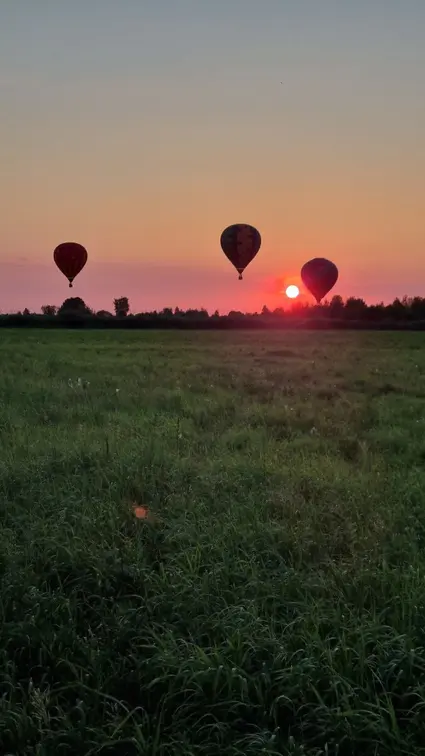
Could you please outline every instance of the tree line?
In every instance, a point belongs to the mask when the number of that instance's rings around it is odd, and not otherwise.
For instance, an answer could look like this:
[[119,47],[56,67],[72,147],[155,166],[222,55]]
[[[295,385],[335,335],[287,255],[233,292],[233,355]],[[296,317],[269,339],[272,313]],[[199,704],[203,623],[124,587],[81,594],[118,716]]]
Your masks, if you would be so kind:
[[142,312],[130,314],[130,303],[127,297],[114,298],[113,313],[105,310],[93,311],[79,296],[66,299],[60,307],[45,304],[41,309],[41,313],[31,313],[27,308],[22,312],[0,316],[0,327],[36,327],[55,328],[59,327],[88,328],[200,328],[208,329],[257,328],[346,328],[369,329],[404,329],[425,330],[425,297],[409,297],[397,298],[390,304],[381,303],[368,306],[362,298],[350,297],[345,300],[337,295],[319,305],[294,302],[287,307],[281,307],[271,310],[265,304],[260,312],[248,313],[232,310],[226,315],[221,315],[218,310],[211,314],[204,308],[183,310],[179,308],[166,307],[159,311]]

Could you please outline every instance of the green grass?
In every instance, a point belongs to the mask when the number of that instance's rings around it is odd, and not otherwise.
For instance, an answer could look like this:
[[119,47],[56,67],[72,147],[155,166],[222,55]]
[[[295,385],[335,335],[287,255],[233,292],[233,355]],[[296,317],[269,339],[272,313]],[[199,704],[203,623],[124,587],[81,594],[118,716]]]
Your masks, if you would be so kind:
[[[1,334],[0,425],[0,753],[16,756],[137,756],[249,756],[257,754],[394,756],[424,754],[425,702],[425,354],[422,334],[310,333],[76,333],[4,330]],[[134,519],[132,504],[148,506],[156,519],[149,522]]]

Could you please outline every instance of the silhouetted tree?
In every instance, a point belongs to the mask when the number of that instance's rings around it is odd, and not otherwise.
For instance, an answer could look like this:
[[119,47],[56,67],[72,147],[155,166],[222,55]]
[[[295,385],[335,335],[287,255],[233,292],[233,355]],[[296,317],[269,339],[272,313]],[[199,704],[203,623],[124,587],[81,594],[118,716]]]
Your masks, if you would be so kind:
[[208,311],[204,308],[198,309],[200,310],[189,308],[191,309],[189,309],[183,313],[186,318],[203,320],[208,319],[209,317]]
[[304,317],[310,313],[317,312],[320,308],[316,305],[311,306],[296,299],[291,304],[291,312],[292,316],[299,317]]
[[[420,296],[396,298],[392,303],[386,305],[382,302],[368,306],[362,298],[350,297],[345,301],[337,295],[319,305],[298,301],[290,302],[286,308],[278,307],[272,311],[265,304],[260,313],[247,313],[231,310],[228,316],[220,316],[217,309],[211,317],[205,308],[185,310],[167,307],[160,311],[140,312],[127,318],[129,303],[126,297],[114,300],[115,314],[122,317],[114,318],[110,312],[102,309],[95,314],[80,297],[67,298],[59,309],[52,305],[44,305],[41,310],[44,317],[31,313],[27,307],[23,312],[0,315],[0,327],[34,327],[53,328],[64,327],[87,328],[182,328],[186,329],[267,328],[361,328],[386,329],[399,328],[425,331],[425,298]],[[58,313],[63,317],[52,317]],[[104,323],[108,318],[112,322]]]
[[128,315],[130,308],[129,301],[127,297],[122,297],[114,299],[114,305],[115,315],[118,317],[125,317]]
[[57,306],[51,305],[45,305],[41,307],[41,311],[44,316],[54,316],[57,314],[58,310]]
[[329,305],[329,313],[332,317],[339,318],[343,316],[344,308],[344,301],[340,295],[333,296]]
[[386,312],[386,308],[383,302],[377,303],[379,304],[369,306],[367,311],[366,318],[372,322],[384,321],[383,320],[385,317]]
[[108,311],[104,310],[99,310],[96,314],[96,316],[102,318],[113,317],[112,313]]
[[89,315],[93,314],[89,307],[85,303],[80,297],[72,297],[66,299],[60,307],[57,314],[68,314]]
[[367,310],[367,306],[363,299],[353,297],[349,297],[346,301],[344,309],[344,316],[349,319],[353,319],[354,320],[363,318]]
[[407,299],[404,303],[397,297],[391,304],[387,306],[386,311],[387,315],[398,320],[405,320],[408,313],[408,306]]
[[412,319],[417,320],[425,320],[425,299],[421,297],[415,296],[410,300],[410,304],[409,308]]

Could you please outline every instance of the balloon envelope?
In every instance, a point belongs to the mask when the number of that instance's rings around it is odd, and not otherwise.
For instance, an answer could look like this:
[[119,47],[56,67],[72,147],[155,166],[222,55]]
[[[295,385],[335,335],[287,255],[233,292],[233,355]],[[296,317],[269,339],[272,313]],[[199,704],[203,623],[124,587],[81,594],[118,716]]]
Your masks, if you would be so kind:
[[303,282],[306,287],[315,298],[317,303],[320,303],[321,299],[331,290],[337,281],[338,277],[338,269],[334,263],[324,258],[314,258],[306,263],[301,270],[301,277]]
[[261,236],[258,230],[254,227],[248,224],[234,224],[229,226],[222,232],[220,240],[221,246],[224,253],[239,273],[239,279],[242,279],[242,274],[245,269],[257,254],[261,246]]
[[70,287],[72,287],[72,283],[74,279],[81,271],[87,262],[88,256],[86,249],[81,245],[75,242],[64,242],[56,247],[53,254],[54,261],[61,272],[68,278]]

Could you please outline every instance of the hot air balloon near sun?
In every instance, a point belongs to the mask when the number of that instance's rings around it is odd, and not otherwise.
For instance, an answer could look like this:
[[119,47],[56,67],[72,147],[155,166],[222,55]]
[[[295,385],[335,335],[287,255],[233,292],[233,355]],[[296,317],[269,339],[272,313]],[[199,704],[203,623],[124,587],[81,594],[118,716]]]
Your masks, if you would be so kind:
[[220,241],[223,252],[239,273],[239,280],[242,280],[242,275],[245,269],[257,254],[261,246],[261,236],[258,230],[254,227],[248,224],[234,224],[229,226],[222,232]]
[[303,282],[306,287],[315,298],[318,305],[324,296],[333,288],[338,279],[338,269],[334,263],[324,258],[314,258],[307,262],[301,269],[301,277]]
[[87,262],[88,256],[86,249],[81,245],[75,242],[65,242],[58,245],[55,249],[53,255],[54,261],[59,269],[66,277],[69,281],[69,287],[72,287],[74,278],[79,274]]

